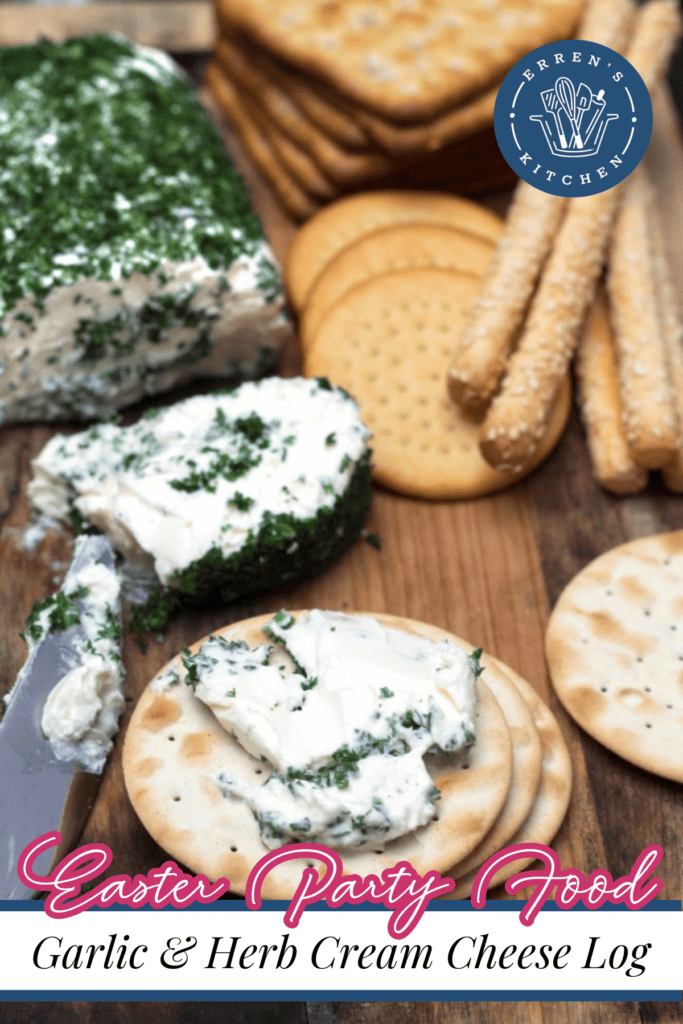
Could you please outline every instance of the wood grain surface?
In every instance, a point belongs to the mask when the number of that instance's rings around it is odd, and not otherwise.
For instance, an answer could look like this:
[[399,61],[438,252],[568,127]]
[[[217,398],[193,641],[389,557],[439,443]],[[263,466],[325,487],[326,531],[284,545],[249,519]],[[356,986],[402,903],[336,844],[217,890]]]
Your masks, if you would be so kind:
[[213,45],[215,34],[214,7],[210,0],[148,0],[144,2],[115,2],[103,1],[90,4],[77,4],[73,6],[58,4],[35,5],[30,3],[0,3],[0,46],[11,46],[36,43],[42,36],[57,42],[75,36],[98,32],[120,32],[132,42],[180,52],[208,51]]
[[[130,708],[153,674],[180,649],[226,623],[281,607],[322,607],[394,613],[446,627],[509,663],[548,699],[559,719],[571,750],[575,773],[573,800],[555,844],[564,865],[587,872],[603,866],[617,876],[628,872],[638,854],[651,842],[661,843],[666,853],[659,871],[665,882],[663,898],[680,899],[683,891],[683,788],[626,764],[580,731],[564,714],[549,688],[542,649],[548,611],[566,583],[595,556],[623,541],[683,526],[683,497],[672,496],[654,482],[642,496],[618,499],[603,492],[592,479],[581,426],[575,415],[555,452],[529,479],[502,493],[474,501],[426,502],[376,490],[368,528],[381,539],[380,551],[360,540],[327,573],[302,585],[242,604],[179,616],[163,637],[151,637],[145,654],[129,634],[125,640],[127,710],[82,842],[106,841],[115,853],[111,872],[144,873],[166,859],[138,822],[124,793],[120,759],[121,745]],[[683,1021],[680,1003],[375,1003],[44,1003],[2,1004],[2,1019],[12,1024],[37,1023],[119,1024],[143,1018],[153,1024],[202,1024],[219,1020],[243,1024],[265,1024],[276,1017],[285,1024],[413,1024],[618,1024],[666,1024]],[[10,687],[25,656],[19,632],[32,605],[60,582],[69,557],[69,538],[51,532],[31,556],[21,547],[21,535],[31,516],[25,496],[30,460],[55,431],[42,425],[3,428],[0,439],[0,693]],[[658,99],[657,127],[649,158],[666,215],[668,237],[683,294],[683,165],[677,123],[667,96]],[[245,162],[226,125],[222,126],[227,143],[247,177],[254,201],[277,252],[281,255],[294,231],[264,184]],[[295,347],[286,352],[285,372],[296,369]]]

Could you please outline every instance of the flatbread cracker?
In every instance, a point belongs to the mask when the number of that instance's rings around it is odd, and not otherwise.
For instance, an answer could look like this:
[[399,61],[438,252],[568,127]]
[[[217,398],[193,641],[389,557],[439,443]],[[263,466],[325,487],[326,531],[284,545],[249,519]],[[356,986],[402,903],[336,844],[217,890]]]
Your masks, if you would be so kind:
[[402,224],[378,229],[358,239],[345,248],[330,261],[316,279],[307,300],[299,326],[299,336],[303,346],[307,347],[326,311],[353,286],[382,272],[418,267],[439,267],[458,270],[480,277],[485,272],[494,248],[493,243],[478,236],[453,227],[435,224]]
[[[493,114],[498,84],[463,104],[449,109],[425,124],[399,125],[373,113],[368,109],[331,94],[320,81],[307,76],[295,75],[265,51],[244,38],[231,33],[229,24],[221,23],[219,18],[220,35],[216,53],[221,61],[221,53],[232,58],[225,69],[238,73],[246,59],[252,86],[278,90],[273,97],[277,103],[279,113],[289,122],[293,106],[319,127],[327,138],[352,149],[380,149],[398,156],[436,151],[451,141],[477,133],[493,123]],[[292,129],[298,131],[296,114]]]
[[528,816],[536,799],[542,773],[542,744],[531,710],[519,690],[505,671],[505,666],[498,662],[499,674],[490,674],[488,684],[504,713],[510,733],[512,746],[512,775],[507,799],[490,830],[470,853],[446,873],[450,877],[459,878],[478,868],[488,857],[502,849]]
[[[250,870],[268,851],[261,841],[257,822],[248,806],[238,799],[224,797],[208,776],[225,768],[250,780],[267,773],[268,767],[245,752],[221,727],[212,713],[181,680],[163,686],[157,681],[171,669],[182,679],[184,671],[179,655],[157,676],[140,698],[127,731],[123,754],[124,779],[133,807],[150,834],[170,855],[196,873],[202,872],[210,878],[229,877],[232,893],[243,893]],[[435,757],[430,771],[442,794],[438,807],[438,819],[402,838],[388,844],[384,851],[340,851],[345,873],[375,874],[405,858],[422,874],[431,869],[442,871],[472,848],[488,830],[506,799],[511,773],[510,737],[503,713],[481,678],[477,685],[477,741],[469,754]],[[300,879],[303,863],[293,860],[268,874],[262,894],[267,899],[290,899]],[[473,646],[436,627],[389,615],[374,616],[391,628],[404,629],[433,640],[448,639],[472,653]],[[265,615],[225,628],[216,634],[257,644],[268,642],[260,629],[273,615]],[[485,656],[482,661],[489,675],[497,675],[500,670]]]
[[273,54],[258,46],[253,41],[236,32],[233,24],[225,19],[219,7],[216,11],[220,39],[237,46],[253,67],[266,77],[311,121],[331,139],[350,149],[363,150],[374,148],[371,141],[353,114],[348,114],[339,98],[319,80],[297,69],[293,69],[277,59]]
[[396,125],[361,107],[355,108],[358,120],[377,144],[396,155],[438,151],[451,142],[477,133],[492,125],[495,102],[499,86],[497,85],[472,98],[466,103],[444,111],[431,122],[421,125]]
[[[569,752],[557,720],[545,702],[531,685],[508,666],[493,658],[496,665],[515,685],[529,706],[542,745],[542,772],[539,787],[530,812],[517,831],[506,839],[505,846],[531,842],[549,845],[557,833],[568,810],[572,787],[572,767]],[[458,864],[447,873],[456,879],[456,888],[441,899],[463,899],[469,897],[478,869],[490,854],[465,874],[460,874]],[[506,865],[498,871],[491,881],[489,889],[499,886],[514,874],[524,870],[534,861],[530,859],[521,859]]]
[[680,620],[683,607],[683,531],[675,531],[626,543],[596,558],[571,581],[559,598],[548,624],[546,651],[552,682],[568,713],[599,742],[631,763],[674,781],[683,782],[683,627]]
[[315,279],[329,261],[347,245],[375,229],[405,223],[436,223],[465,230],[495,243],[503,230],[503,221],[488,209],[476,203],[445,193],[397,190],[383,190],[352,195],[327,206],[303,226],[296,236],[285,257],[283,272],[290,301],[297,312],[301,312]]
[[548,430],[533,460],[515,473],[492,469],[479,452],[479,424],[451,402],[446,389],[446,375],[455,342],[461,331],[464,313],[476,294],[479,282],[474,275],[434,268],[397,271],[379,275],[354,287],[327,312],[303,357],[306,376],[324,376],[350,391],[359,403],[363,418],[373,433],[373,475],[376,482],[404,494],[428,498],[458,498],[473,497],[501,489],[530,472],[549,454],[559,439],[569,413],[570,387],[566,377],[556,398]]

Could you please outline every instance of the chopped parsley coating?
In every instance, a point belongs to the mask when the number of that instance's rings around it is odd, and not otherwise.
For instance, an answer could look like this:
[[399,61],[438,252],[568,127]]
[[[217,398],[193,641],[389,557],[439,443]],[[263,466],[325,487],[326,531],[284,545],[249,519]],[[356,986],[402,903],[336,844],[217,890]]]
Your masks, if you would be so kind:
[[[0,315],[24,295],[32,294],[38,303],[52,288],[88,277],[109,280],[137,271],[150,275],[159,269],[162,260],[186,261],[201,255],[212,269],[229,265],[241,254],[253,255],[263,235],[243,184],[190,84],[146,50],[135,50],[129,43],[102,34],[54,44],[46,40],[0,51],[0,202],[4,223],[0,272]],[[115,326],[84,321],[81,345],[93,357]],[[275,268],[264,262],[258,283],[274,297],[280,287]]]

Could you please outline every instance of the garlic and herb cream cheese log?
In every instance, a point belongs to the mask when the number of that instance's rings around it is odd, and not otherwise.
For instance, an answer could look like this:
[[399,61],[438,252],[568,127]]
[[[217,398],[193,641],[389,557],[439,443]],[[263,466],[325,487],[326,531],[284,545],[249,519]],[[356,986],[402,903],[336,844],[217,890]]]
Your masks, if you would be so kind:
[[370,504],[368,433],[352,397],[323,378],[314,380],[269,378],[229,391],[191,398],[168,407],[149,410],[137,423],[127,428],[105,423],[72,436],[54,436],[33,462],[33,478],[28,485],[29,498],[38,510],[63,521],[81,517],[104,531],[122,554],[140,568],[154,568],[161,586],[135,614],[136,628],[162,628],[169,614],[183,601],[199,602],[217,594],[226,602],[251,592],[271,590],[321,570],[359,536]]
[[[77,641],[75,653],[79,662],[55,682],[42,711],[41,726],[57,758],[64,761],[78,760],[89,772],[101,773],[110,750],[124,704],[122,687],[125,674],[120,651],[122,633],[120,593],[121,581],[114,569],[98,562],[91,562],[74,571],[69,571],[60,590],[34,606],[22,635],[27,644],[30,656],[46,634],[66,630],[78,624],[82,630],[82,638]],[[78,538],[76,549],[85,542],[87,538]],[[11,702],[13,690],[4,697],[7,703]]]
[[251,207],[246,190],[188,80],[166,54],[103,35],[76,39],[57,45],[47,42],[0,50],[0,420],[103,418],[117,409],[193,376],[256,375],[273,364],[286,330],[279,270]]
[[272,646],[249,647],[245,642],[210,636],[195,655],[185,658],[186,682],[251,756],[267,760],[275,769],[264,784],[254,784],[225,769],[212,778],[226,797],[246,801],[258,820],[262,840],[269,849],[302,839],[335,847],[381,846],[429,822],[440,794],[425,766],[423,755],[466,751],[475,741],[475,681],[480,671],[478,651],[472,656],[446,639],[437,642],[386,626],[371,617],[314,610],[298,618],[280,611],[263,632],[290,657],[289,666],[271,658]]

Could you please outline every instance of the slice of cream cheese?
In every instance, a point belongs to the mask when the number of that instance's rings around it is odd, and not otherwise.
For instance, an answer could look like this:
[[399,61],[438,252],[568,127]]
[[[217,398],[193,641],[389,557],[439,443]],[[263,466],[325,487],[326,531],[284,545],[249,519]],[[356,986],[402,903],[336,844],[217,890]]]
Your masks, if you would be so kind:
[[28,486],[29,499],[39,511],[67,522],[72,507],[105,532],[122,555],[141,568],[153,568],[162,584],[172,584],[173,576],[215,548],[225,557],[243,548],[258,531],[265,517],[285,513],[304,521],[335,502],[345,491],[360,459],[365,455],[369,433],[361,421],[356,403],[345,393],[315,380],[270,378],[246,384],[231,392],[200,396],[151,412],[129,428],[106,423],[72,436],[55,435],[32,463],[34,475]]
[[468,748],[474,740],[475,686],[479,661],[447,640],[436,642],[385,626],[370,617],[312,610],[296,619],[281,611],[263,631],[276,643],[252,649],[242,642],[212,636],[185,665],[196,696],[211,708],[223,727],[253,756],[271,763],[274,772],[260,788],[222,771],[213,780],[224,794],[249,803],[258,819],[264,844],[271,848],[304,839],[335,847],[380,846],[427,823],[434,815],[438,795],[423,758],[437,752],[455,753]]

